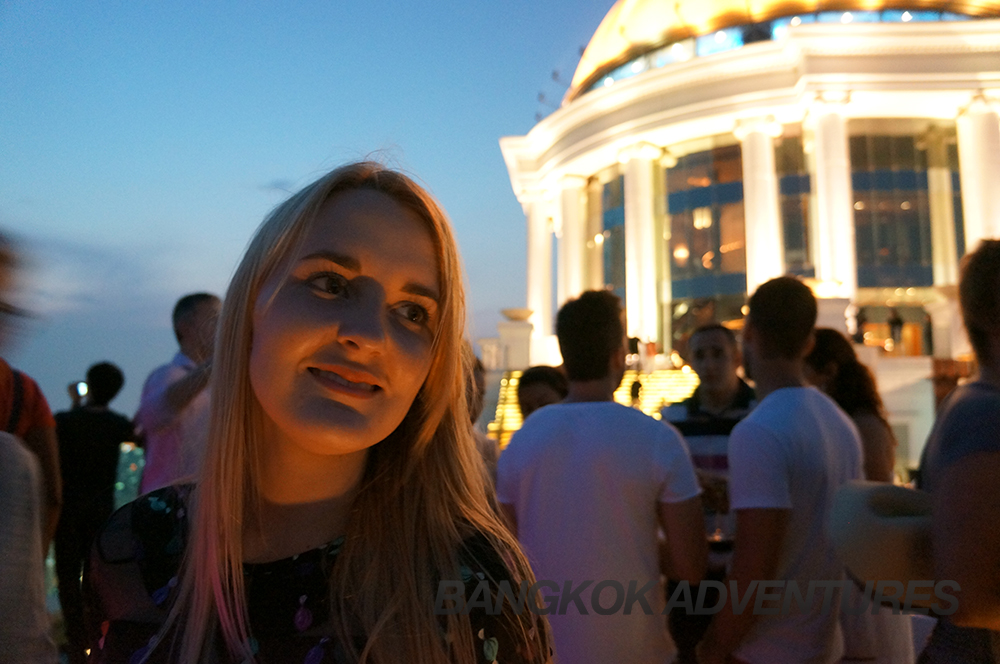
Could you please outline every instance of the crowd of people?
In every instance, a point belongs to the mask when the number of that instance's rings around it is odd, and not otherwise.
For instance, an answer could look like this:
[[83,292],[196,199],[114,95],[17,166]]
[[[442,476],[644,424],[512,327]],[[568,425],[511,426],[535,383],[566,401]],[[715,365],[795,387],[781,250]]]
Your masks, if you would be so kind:
[[[43,557],[53,539],[68,662],[106,664],[152,662],[417,662],[765,664],[791,662],[913,662],[916,657],[908,615],[846,610],[864,594],[848,581],[828,523],[838,489],[853,481],[893,482],[896,443],[873,377],[840,331],[816,328],[817,301],[797,277],[774,278],[751,293],[741,335],[716,322],[697,328],[688,340],[688,360],[701,381],[688,400],[664,406],[659,420],[614,402],[629,356],[621,301],[609,291],[588,291],[562,305],[555,320],[563,367],[532,367],[521,375],[517,391],[524,422],[504,451],[475,428],[485,394],[484,369],[465,340],[464,292],[456,243],[443,211],[429,194],[404,174],[365,161],[330,171],[277,207],[258,228],[223,299],[204,292],[181,297],[171,314],[179,352],[148,376],[133,419],[109,408],[125,379],[116,365],[101,361],[87,370],[86,397],[54,417],[34,380],[0,362],[0,662],[55,662],[57,655],[44,602]],[[986,241],[964,260],[959,296],[980,370],[979,379],[956,390],[942,406],[922,461],[921,485],[934,499],[932,538],[936,575],[959,584],[957,612],[940,618],[919,662],[1000,662],[1000,537],[990,525],[1000,509],[1000,241]],[[119,446],[128,440],[145,447],[141,497],[114,511]],[[809,588],[818,581],[829,591],[798,599],[798,610],[760,610],[776,601],[766,586]],[[9,292],[18,254],[0,240],[0,295]],[[0,336],[17,309],[1,300]]]

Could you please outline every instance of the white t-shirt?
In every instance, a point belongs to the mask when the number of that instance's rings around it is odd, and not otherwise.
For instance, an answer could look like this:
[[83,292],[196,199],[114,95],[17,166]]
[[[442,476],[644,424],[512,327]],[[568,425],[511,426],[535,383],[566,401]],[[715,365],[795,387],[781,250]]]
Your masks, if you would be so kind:
[[[613,401],[549,405],[531,415],[500,456],[497,487],[499,502],[513,507],[518,521],[518,535],[537,578],[558,583],[561,595],[567,581],[574,590],[584,581],[593,580],[580,596],[589,615],[582,615],[574,603],[567,603],[565,615],[549,615],[557,660],[563,664],[622,662],[660,664],[670,661],[674,648],[666,630],[665,604],[658,565],[658,504],[683,501],[698,495],[700,491],[685,444],[676,429]],[[638,590],[651,581],[658,583],[644,595],[653,615],[646,615],[640,603],[634,603],[628,616],[623,605],[614,615],[596,615],[591,601],[593,586],[604,580],[620,582],[627,593],[631,581]],[[604,608],[615,605],[616,590],[606,587],[598,598]]]
[[[774,580],[795,580],[803,597],[807,594],[809,581],[839,581],[844,577],[843,564],[836,555],[828,531],[829,515],[835,491],[846,481],[863,478],[861,441],[853,421],[827,396],[811,386],[778,389],[765,397],[753,412],[735,427],[730,438],[730,497],[732,509],[777,508],[790,510],[788,524]],[[733,655],[751,664],[781,662],[834,662],[840,659],[843,647],[839,624],[840,589],[836,589],[826,613],[821,612],[824,590],[817,592],[810,612],[761,616]],[[740,535],[737,530],[736,547],[740,547]]]

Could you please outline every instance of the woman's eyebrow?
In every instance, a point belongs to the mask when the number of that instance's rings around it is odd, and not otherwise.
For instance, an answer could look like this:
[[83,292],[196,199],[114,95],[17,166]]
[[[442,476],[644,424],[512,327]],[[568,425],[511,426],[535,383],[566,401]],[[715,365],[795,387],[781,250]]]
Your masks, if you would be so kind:
[[301,261],[320,259],[329,261],[337,264],[347,269],[355,272],[359,272],[361,268],[360,261],[353,257],[328,251],[320,251],[305,256]]
[[410,282],[404,286],[402,290],[407,293],[424,297],[432,300],[436,303],[440,303],[440,297],[437,292],[433,289],[417,283]]

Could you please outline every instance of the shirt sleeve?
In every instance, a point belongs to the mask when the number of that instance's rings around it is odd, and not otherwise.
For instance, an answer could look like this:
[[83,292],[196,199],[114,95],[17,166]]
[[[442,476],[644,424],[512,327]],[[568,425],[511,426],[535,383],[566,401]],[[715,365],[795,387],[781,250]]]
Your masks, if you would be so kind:
[[747,421],[743,421],[734,428],[729,445],[729,463],[730,471],[729,488],[731,509],[775,508],[788,509],[792,508],[790,480],[787,453],[780,440],[767,430]]
[[700,494],[701,490],[692,464],[687,446],[681,434],[671,425],[665,423],[663,434],[658,442],[655,458],[659,466],[658,470],[662,476],[662,488],[658,499],[659,503],[675,503],[690,499]]

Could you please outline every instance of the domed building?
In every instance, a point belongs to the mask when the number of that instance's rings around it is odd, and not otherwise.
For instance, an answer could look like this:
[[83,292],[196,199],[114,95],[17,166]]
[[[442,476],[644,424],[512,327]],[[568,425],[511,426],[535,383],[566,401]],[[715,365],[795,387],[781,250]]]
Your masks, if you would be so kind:
[[609,288],[625,302],[628,333],[665,366],[683,356],[686,337],[696,325],[713,320],[739,328],[748,292],[772,277],[792,272],[808,279],[820,299],[821,325],[840,328],[872,349],[863,359],[874,364],[899,435],[910,437],[912,461],[933,413],[932,357],[944,362],[968,356],[955,293],[959,259],[982,239],[1000,234],[1000,0],[940,1],[808,0],[618,0],[603,20],[583,54],[561,107],[521,136],[500,139],[514,192],[526,212],[528,233],[527,363],[559,363],[551,333],[555,307],[586,289]]

